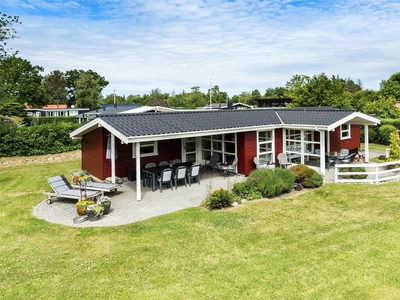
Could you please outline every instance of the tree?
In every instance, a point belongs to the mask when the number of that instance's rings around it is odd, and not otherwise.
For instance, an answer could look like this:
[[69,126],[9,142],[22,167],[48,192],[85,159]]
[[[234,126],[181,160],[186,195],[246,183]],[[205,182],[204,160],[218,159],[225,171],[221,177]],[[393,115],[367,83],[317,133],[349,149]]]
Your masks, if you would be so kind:
[[82,70],[78,70],[74,69],[66,72],[66,81],[68,96],[68,104],[69,106],[73,104],[77,106],[90,108],[91,109],[95,109],[99,107],[99,104],[102,99],[102,91],[109,83],[106,79],[98,74],[98,73],[91,70],[86,71]]
[[67,96],[66,81],[65,74],[58,70],[54,70],[50,74],[45,76],[42,83],[42,86],[49,103],[58,104],[67,104]]
[[379,96],[376,101],[369,102],[363,107],[362,111],[367,114],[374,115],[379,118],[385,119],[386,118],[391,118],[395,119],[400,117],[400,109],[395,106],[397,102],[395,98],[390,96],[388,97]]
[[[7,14],[3,13],[0,12],[0,60],[4,59],[8,56],[6,52],[12,49],[7,47],[7,41],[13,39],[17,38],[16,34],[16,30],[14,27],[15,25],[20,24],[18,16],[8,16]],[[17,54],[17,52],[13,54]]]
[[358,110],[363,111],[364,108],[366,104],[377,100],[378,98],[378,92],[371,90],[359,90],[361,91],[357,91],[352,95],[351,102],[351,107]]
[[275,88],[268,88],[265,93],[264,96],[264,98],[284,98],[285,96],[286,88],[284,87],[277,87]]
[[10,56],[0,62],[0,105],[9,102],[14,102],[24,104],[26,103],[33,107],[40,107],[47,104],[41,85],[43,77],[40,73],[44,71],[43,67],[38,66],[34,66],[27,60],[14,56]]
[[303,75],[295,75],[286,85],[287,91],[285,96],[294,100],[287,106],[294,107],[299,107],[303,106],[308,107],[313,107],[330,106],[338,108],[351,108],[351,94],[346,91],[346,85],[345,81],[337,76],[333,76],[329,79],[323,72],[322,74],[311,77]]
[[387,80],[382,80],[380,84],[380,93],[384,96],[391,96],[395,98],[398,103],[400,100],[400,72],[399,72],[389,76],[391,77]]

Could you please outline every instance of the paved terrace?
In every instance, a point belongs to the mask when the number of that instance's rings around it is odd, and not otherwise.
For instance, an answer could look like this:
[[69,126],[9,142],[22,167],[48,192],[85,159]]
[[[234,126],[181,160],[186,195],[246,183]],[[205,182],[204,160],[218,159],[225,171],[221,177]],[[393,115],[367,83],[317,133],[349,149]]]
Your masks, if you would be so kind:
[[64,199],[56,200],[51,204],[47,204],[45,199],[33,208],[33,214],[37,217],[53,223],[76,227],[90,227],[113,226],[127,224],[147,219],[153,217],[192,207],[198,207],[209,192],[222,188],[230,190],[234,183],[245,180],[245,176],[228,176],[225,178],[214,173],[205,173],[200,176],[201,181],[200,184],[194,182],[186,187],[179,182],[176,190],[174,186],[172,190],[164,184],[162,194],[158,188],[154,193],[149,187],[142,188],[142,201],[136,201],[136,182],[132,182],[125,180],[122,186],[116,193],[112,192],[107,194],[112,200],[111,210],[110,214],[102,216],[100,220],[96,221],[86,221],[78,224],[74,224],[73,219],[78,216],[74,204],[76,200]]
[[[192,207],[198,207],[207,195],[212,191],[222,188],[230,190],[234,183],[245,180],[244,176],[228,176],[225,178],[214,173],[204,173],[200,175],[201,181],[200,185],[195,183],[187,187],[179,185],[176,191],[174,187],[172,191],[164,185],[162,194],[159,190],[152,192],[150,188],[142,188],[142,199],[140,202],[136,201],[136,182],[132,182],[125,180],[122,187],[115,193],[110,193],[106,195],[112,198],[112,204],[110,214],[103,216],[100,220],[92,222],[86,221],[82,223],[74,224],[73,219],[78,216],[74,203],[77,201],[65,199],[56,201],[51,204],[47,204],[45,199],[33,208],[33,214],[37,217],[53,223],[76,227],[91,227],[114,226],[127,224],[147,219],[161,215]],[[334,183],[334,170],[333,168],[326,172],[324,179],[324,183]],[[370,151],[370,158],[379,156],[382,153],[375,151]]]

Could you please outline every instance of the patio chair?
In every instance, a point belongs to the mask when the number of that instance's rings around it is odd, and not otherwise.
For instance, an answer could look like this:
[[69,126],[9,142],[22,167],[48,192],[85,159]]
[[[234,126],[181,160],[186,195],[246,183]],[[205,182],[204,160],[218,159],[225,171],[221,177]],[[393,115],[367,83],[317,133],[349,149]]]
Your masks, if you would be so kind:
[[179,166],[175,171],[174,178],[173,176],[175,183],[175,187],[177,190],[177,182],[182,180],[187,188],[187,182],[186,178],[187,168],[184,166]]
[[157,163],[152,162],[148,163],[145,165],[145,168],[150,168],[158,166],[155,164]]
[[286,153],[279,153],[277,157],[278,159],[279,164],[281,168],[287,168],[291,166],[292,166],[292,165],[291,161],[290,163],[286,154]]
[[210,169],[212,170],[216,168],[218,163],[220,159],[220,157],[218,153],[214,153],[210,158],[210,159],[205,161],[205,167],[206,169]]
[[338,154],[338,159],[341,160],[347,157],[348,155],[349,157],[349,150],[347,149],[342,148],[342,150],[341,148]]
[[174,159],[172,162],[173,166],[175,164],[182,163],[181,159]]
[[356,155],[356,153],[353,153],[349,155],[342,159],[341,158],[341,163],[350,163],[354,162],[354,159]]
[[254,157],[253,161],[256,166],[256,169],[268,169],[269,167],[267,163],[261,163],[259,159],[257,158],[259,157]]
[[336,160],[331,155],[330,157],[329,153],[325,153],[325,165],[328,171],[329,171],[330,166],[333,166],[334,165]]
[[[103,195],[104,193],[105,192],[113,192],[111,191],[117,192],[117,189],[121,187],[123,185],[120,183],[114,183],[104,182],[96,178],[85,171],[79,171],[81,172],[76,172],[72,173],[73,178],[75,176],[88,175],[89,177],[87,181],[85,183],[85,188],[88,190],[101,191]],[[75,185],[72,185],[72,187],[77,188],[79,188]]]
[[191,166],[188,173],[187,174],[187,179],[189,183],[189,186],[191,186],[191,183],[194,178],[199,185],[200,183],[200,179],[199,175],[200,171],[200,165],[198,164]]
[[171,168],[167,168],[162,170],[160,176],[157,176],[157,181],[159,182],[160,188],[160,192],[162,192],[162,188],[163,184],[168,184],[171,188],[171,190],[173,190],[172,185],[172,170]]
[[236,168],[237,162],[238,164],[238,160],[236,157],[232,163],[233,164],[223,165],[219,165],[220,168],[220,172],[221,170],[224,177],[225,177],[230,174],[235,175],[237,175]]
[[86,190],[82,191],[81,189],[77,189],[73,188],[64,175],[60,175],[46,179],[52,188],[52,192],[45,192],[42,194],[48,195],[48,199],[45,201],[50,205],[55,199],[62,198],[78,200],[82,200],[85,194],[86,199],[91,199],[95,198],[100,195],[101,195],[101,191]]
[[159,164],[159,166],[165,166],[169,165],[169,162],[165,161],[161,161]]

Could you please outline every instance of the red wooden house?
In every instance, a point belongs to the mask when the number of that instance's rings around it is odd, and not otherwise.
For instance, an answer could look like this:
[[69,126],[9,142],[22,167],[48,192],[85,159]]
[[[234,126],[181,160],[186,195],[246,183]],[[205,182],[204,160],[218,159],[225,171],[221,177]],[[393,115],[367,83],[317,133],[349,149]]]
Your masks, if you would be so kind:
[[[202,164],[214,153],[218,153],[222,161],[233,161],[234,157],[238,157],[237,173],[248,175],[255,167],[253,161],[254,157],[277,163],[277,155],[283,151],[295,163],[304,163],[315,169],[323,175],[325,174],[325,153],[337,151],[344,148],[354,152],[360,147],[361,133],[363,128],[366,149],[368,145],[368,125],[379,125],[379,119],[353,110],[343,110],[326,107],[324,108],[262,108],[242,110],[203,110],[124,114],[102,115],[72,132],[70,137],[82,139],[82,168],[99,178],[131,177],[131,181],[141,177],[141,168],[149,162],[169,161],[178,158],[185,162],[190,162]],[[140,180],[137,180],[137,201],[141,198]],[[368,150],[366,152],[366,161],[368,161]]]

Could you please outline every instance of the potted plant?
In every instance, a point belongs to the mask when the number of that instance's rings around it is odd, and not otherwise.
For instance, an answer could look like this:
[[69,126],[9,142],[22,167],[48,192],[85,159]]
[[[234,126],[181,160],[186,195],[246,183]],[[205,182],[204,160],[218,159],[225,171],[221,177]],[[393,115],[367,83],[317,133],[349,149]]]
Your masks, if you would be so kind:
[[87,207],[90,205],[94,204],[95,202],[91,200],[80,200],[82,201],[78,201],[75,205],[76,205],[78,215],[85,215],[87,210]]
[[104,212],[104,207],[101,205],[97,203],[92,203],[94,204],[91,204],[87,207],[86,212],[89,221],[95,221],[99,219],[103,214]]
[[103,206],[104,210],[103,214],[105,215],[109,213],[110,212],[111,202],[111,198],[103,195],[104,196],[99,197],[97,203]]

